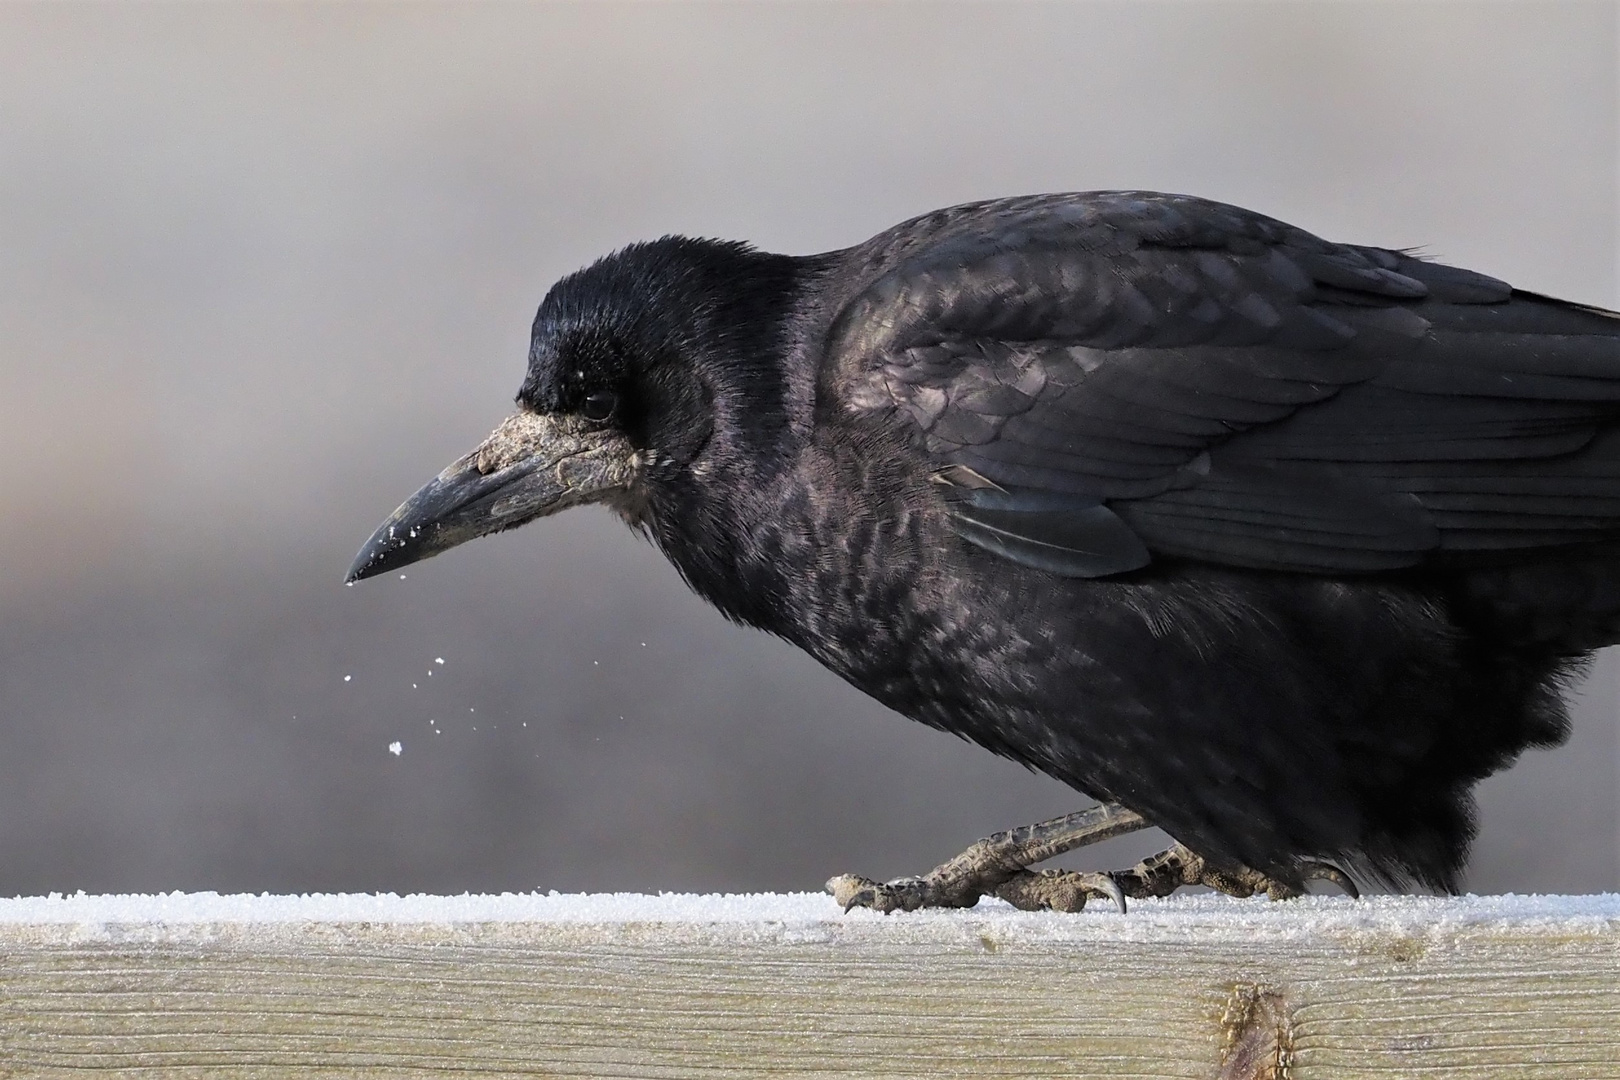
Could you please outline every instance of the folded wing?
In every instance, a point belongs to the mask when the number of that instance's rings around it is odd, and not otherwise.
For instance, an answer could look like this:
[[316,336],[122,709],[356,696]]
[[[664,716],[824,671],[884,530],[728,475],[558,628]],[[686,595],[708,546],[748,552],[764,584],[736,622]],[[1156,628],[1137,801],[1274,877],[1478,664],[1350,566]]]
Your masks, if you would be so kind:
[[1579,543],[1620,536],[1620,328],[1616,314],[1516,291],[1495,279],[1385,250],[1336,245],[1260,215],[1189,197],[1126,192],[1040,197],[965,206],[902,225],[868,246],[868,278],[834,321],[827,374],[849,408],[894,412],[910,425],[950,498],[954,526],[967,540],[1015,561],[1074,576],[1116,575],[1168,556],[1300,572],[1361,572],[1412,566],[1424,560]]

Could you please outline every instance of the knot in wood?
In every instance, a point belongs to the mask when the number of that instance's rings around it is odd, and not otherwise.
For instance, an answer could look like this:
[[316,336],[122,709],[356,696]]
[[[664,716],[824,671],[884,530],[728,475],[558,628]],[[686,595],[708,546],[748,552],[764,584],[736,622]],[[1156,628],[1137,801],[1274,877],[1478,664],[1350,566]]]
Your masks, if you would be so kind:
[[1290,1080],[1292,1074],[1293,1036],[1291,1019],[1283,993],[1274,988],[1252,983],[1241,983],[1233,986],[1220,1022],[1223,1036],[1219,1080]]

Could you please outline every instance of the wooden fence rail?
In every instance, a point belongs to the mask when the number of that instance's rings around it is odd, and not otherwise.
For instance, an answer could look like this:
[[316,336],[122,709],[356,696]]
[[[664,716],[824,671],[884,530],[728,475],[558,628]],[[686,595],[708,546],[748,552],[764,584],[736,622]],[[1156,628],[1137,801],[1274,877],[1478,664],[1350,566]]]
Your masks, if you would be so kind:
[[0,900],[0,1076],[301,1077],[1039,1077],[1336,1078],[1620,1078],[1620,897],[1313,899],[1284,903],[1196,897],[1072,915],[1028,914],[990,903],[969,911],[888,916],[840,913],[826,897],[559,896],[487,897],[64,897]]

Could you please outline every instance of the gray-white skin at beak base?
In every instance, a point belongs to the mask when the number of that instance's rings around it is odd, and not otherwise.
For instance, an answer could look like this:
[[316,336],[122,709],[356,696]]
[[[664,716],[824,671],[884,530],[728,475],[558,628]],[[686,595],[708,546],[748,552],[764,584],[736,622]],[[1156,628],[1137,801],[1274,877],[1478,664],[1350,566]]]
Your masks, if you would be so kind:
[[602,501],[629,490],[640,474],[640,457],[624,435],[577,417],[519,412],[503,421],[478,448],[457,460],[398,507],[362,547],[345,579],[350,583],[425,559],[474,538],[507,529],[575,505]]

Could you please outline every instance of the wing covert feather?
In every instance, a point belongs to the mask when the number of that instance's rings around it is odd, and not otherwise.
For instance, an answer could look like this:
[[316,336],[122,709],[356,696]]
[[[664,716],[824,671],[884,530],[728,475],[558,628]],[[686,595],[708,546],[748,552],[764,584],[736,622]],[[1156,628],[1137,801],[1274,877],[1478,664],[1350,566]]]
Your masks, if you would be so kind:
[[[1404,567],[1449,552],[1527,549],[1620,536],[1620,441],[1608,434],[1620,416],[1620,315],[1521,292],[1494,278],[1381,249],[1333,244],[1259,214],[1188,197],[1107,192],[972,204],[908,222],[866,245],[863,282],[835,318],[828,339],[827,378],[848,408],[903,416],[951,496],[959,533],[1004,557],[1079,577],[1127,572],[1154,554],[1300,572],[1353,573]],[[992,511],[976,504],[947,479],[954,474],[1011,494]],[[1041,502],[1043,492],[1091,501],[1066,509]]]

